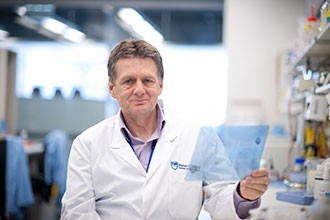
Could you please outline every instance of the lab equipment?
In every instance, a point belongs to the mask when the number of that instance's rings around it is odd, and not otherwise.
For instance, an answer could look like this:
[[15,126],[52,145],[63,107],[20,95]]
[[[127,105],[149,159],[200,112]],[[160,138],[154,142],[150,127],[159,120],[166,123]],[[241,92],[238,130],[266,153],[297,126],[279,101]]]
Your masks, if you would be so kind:
[[322,166],[324,166],[323,179],[323,180],[319,182],[319,193],[320,197],[325,197],[325,194],[329,192],[330,192],[330,163],[327,163]]
[[314,190],[315,176],[317,168],[317,167],[323,160],[323,159],[313,157],[315,158],[308,158],[305,162],[307,177],[306,191],[308,195],[310,195],[314,196]]
[[319,186],[321,181],[323,181],[323,175],[324,167],[320,164],[318,164],[316,169],[314,177],[314,190],[313,195],[315,199],[317,199],[320,197],[319,190],[320,192]]
[[282,201],[298,204],[303,205],[310,205],[312,204],[314,200],[313,196],[309,195],[304,191],[281,191],[276,193],[276,199]]
[[314,94],[307,96],[305,102],[305,118],[306,120],[319,121],[324,121],[326,120],[328,105],[327,101],[324,95],[317,95]]
[[322,162],[322,164],[318,165],[317,166],[316,173],[315,173],[314,192],[314,196],[317,200],[318,199],[322,197],[326,197],[327,193],[329,193],[330,191],[330,157]]
[[306,189],[306,185],[307,179],[306,170],[304,164],[305,160],[306,159],[298,157],[300,158],[296,158],[294,166],[292,171],[290,173],[289,171],[288,177],[289,185],[292,190],[304,190]]

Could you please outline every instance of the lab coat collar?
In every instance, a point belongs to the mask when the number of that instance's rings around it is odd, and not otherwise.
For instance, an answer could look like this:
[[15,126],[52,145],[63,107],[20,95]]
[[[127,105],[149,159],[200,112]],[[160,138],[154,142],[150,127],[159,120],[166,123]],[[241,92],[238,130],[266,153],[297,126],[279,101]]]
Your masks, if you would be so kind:
[[161,135],[156,145],[151,162],[149,168],[147,175],[147,182],[149,178],[150,179],[160,166],[162,162],[167,156],[173,152],[175,146],[175,140],[178,138],[179,134],[179,128],[180,128],[179,124],[173,124],[173,120],[166,118],[166,122]]
[[[166,122],[155,148],[148,172],[147,174],[140,162],[127,142],[121,131],[121,127],[119,118],[120,116],[120,110],[116,117],[117,117],[116,124],[115,122],[114,132],[111,139],[110,146],[114,153],[115,153],[124,160],[130,164],[149,179],[156,171],[160,167],[161,163],[173,150],[175,145],[174,143],[177,138],[179,134],[179,128],[178,124],[173,124],[173,120],[167,117],[165,118]],[[168,114],[163,114],[168,117]]]
[[110,146],[111,150],[121,158],[128,163],[133,167],[138,170],[141,174],[146,175],[146,173],[143,167],[128,143],[122,134],[120,130],[120,128],[117,123],[114,128],[113,130],[113,134],[110,140]]

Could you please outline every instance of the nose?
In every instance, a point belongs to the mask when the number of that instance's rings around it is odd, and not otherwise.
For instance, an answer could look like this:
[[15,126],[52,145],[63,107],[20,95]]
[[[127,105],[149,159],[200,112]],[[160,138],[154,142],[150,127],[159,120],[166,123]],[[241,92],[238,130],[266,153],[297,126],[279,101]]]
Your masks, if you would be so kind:
[[134,90],[135,91],[133,91],[135,95],[143,95],[145,91],[144,85],[143,82],[142,82],[139,80],[138,80],[135,85]]

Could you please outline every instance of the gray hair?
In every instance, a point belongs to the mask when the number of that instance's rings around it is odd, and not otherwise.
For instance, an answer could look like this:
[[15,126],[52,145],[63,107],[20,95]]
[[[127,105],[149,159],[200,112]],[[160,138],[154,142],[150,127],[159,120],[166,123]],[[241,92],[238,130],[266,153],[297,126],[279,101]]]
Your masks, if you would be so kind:
[[111,52],[109,57],[107,66],[108,68],[108,75],[110,82],[114,83],[116,79],[116,65],[118,61],[122,58],[151,58],[156,65],[159,79],[163,82],[164,74],[164,70],[161,56],[159,52],[155,47],[143,40],[137,40],[129,39],[120,42]]

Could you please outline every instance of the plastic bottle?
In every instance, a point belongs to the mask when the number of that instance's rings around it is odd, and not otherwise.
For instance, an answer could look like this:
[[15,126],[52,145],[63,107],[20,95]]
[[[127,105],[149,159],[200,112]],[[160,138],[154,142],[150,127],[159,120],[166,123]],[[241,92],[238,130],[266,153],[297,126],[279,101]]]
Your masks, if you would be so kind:
[[313,192],[314,199],[319,199],[320,197],[320,184],[323,180],[323,175],[324,169],[323,165],[319,164],[318,164],[316,168],[315,174],[314,177],[314,194]]
[[[307,182],[306,191],[308,195],[314,196],[315,175],[316,174],[317,166],[317,165],[321,165],[320,164],[323,160],[319,158],[309,158],[305,161],[305,165],[307,169],[306,171],[307,175]],[[322,177],[323,173],[322,171],[320,174],[317,174]]]
[[293,167],[294,172],[301,172],[305,170],[304,165],[305,159],[303,158],[296,158],[294,168]]
[[305,25],[305,43],[308,44],[309,44],[312,39],[314,39],[317,34],[318,34],[319,30],[318,26],[317,19],[314,15],[315,10],[315,6],[313,5],[311,8],[311,13],[309,17],[307,19],[307,23]]
[[305,160],[304,158],[296,158],[295,163],[293,169],[289,174],[289,180],[291,188],[291,190],[305,190],[307,178],[306,171],[304,164]]
[[324,180],[320,182],[319,187],[320,197],[325,197],[326,193],[329,192],[330,192],[330,163],[328,163],[322,166],[324,166],[323,179]]

